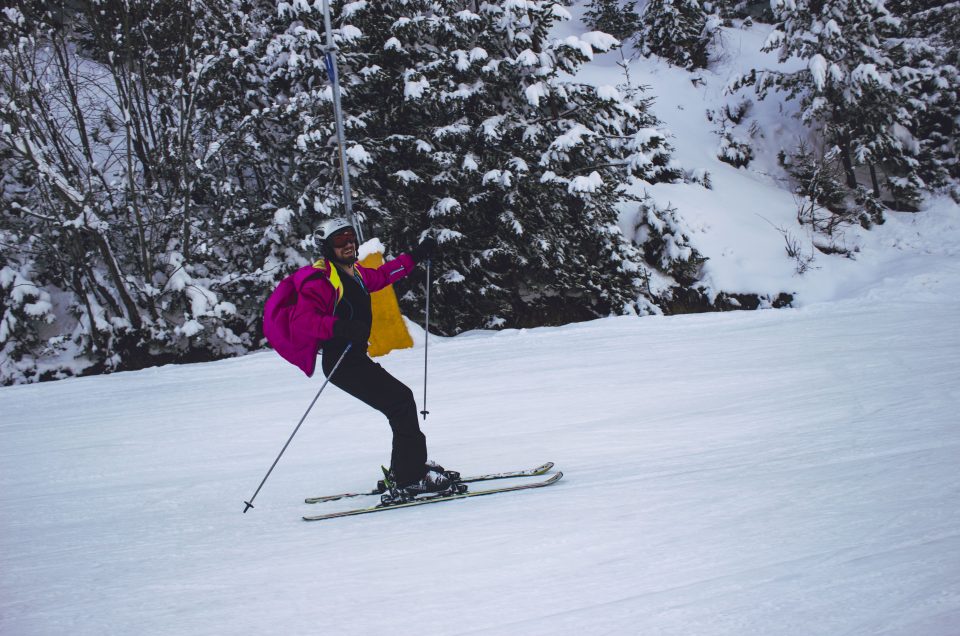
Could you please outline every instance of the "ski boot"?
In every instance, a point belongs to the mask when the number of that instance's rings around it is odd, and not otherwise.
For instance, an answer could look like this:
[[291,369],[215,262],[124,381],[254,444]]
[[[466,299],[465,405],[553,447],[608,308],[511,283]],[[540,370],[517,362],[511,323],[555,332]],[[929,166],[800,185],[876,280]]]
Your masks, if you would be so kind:
[[459,475],[455,474],[457,479],[452,479],[446,474],[453,471],[438,472],[434,470],[428,470],[425,475],[420,481],[404,486],[397,485],[393,472],[384,467],[384,484],[386,491],[381,494],[381,505],[392,505],[412,501],[421,495],[442,496],[467,492],[467,485],[459,482]]
[[[428,475],[432,472],[437,473],[445,477],[451,482],[459,482],[461,477],[459,472],[448,470],[432,460],[428,460],[425,465]],[[377,483],[373,494],[382,494],[390,490],[386,479],[380,479]],[[390,472],[392,480],[392,469]],[[385,470],[385,476],[388,474]]]

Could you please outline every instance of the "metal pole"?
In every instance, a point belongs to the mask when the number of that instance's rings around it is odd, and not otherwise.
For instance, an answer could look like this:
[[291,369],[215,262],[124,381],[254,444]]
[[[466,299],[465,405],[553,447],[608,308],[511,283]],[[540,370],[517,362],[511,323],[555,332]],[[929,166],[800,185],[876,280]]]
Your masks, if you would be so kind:
[[243,511],[245,514],[249,509],[254,507],[252,503],[255,499],[263,486],[301,426],[304,421],[333,375],[352,346],[352,343],[349,343],[321,387],[284,446],[263,479],[253,495],[249,500],[244,502],[246,506]]
[[356,231],[360,244],[364,241],[362,230],[353,211],[348,166],[345,151],[345,140],[339,81],[339,75],[336,60],[336,53],[338,49],[333,40],[330,13],[329,0],[323,0],[324,21],[326,34],[326,45],[323,49],[325,53],[325,62],[332,87],[333,104],[338,142],[342,180],[344,209]]
[[426,316],[425,321],[425,337],[424,360],[424,386],[423,409],[421,412],[424,422],[429,412],[426,408],[427,400],[427,380],[428,358],[429,329],[430,319],[430,298],[431,276],[431,259],[427,257],[426,264],[426,303],[425,312]]

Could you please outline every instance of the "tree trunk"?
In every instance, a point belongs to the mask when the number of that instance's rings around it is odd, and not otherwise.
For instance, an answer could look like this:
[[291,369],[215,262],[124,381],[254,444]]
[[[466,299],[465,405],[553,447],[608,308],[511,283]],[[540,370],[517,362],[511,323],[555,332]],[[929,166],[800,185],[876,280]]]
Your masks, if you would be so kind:
[[851,189],[856,189],[858,185],[850,153],[850,142],[848,137],[844,136],[841,147],[841,158],[845,173],[847,186]]
[[878,180],[876,169],[873,163],[870,163],[869,166],[870,175],[872,183],[873,191],[874,196],[879,200],[881,196],[881,192]]
[[102,234],[94,230],[90,230],[102,257],[122,303],[126,311],[128,319],[134,329],[139,331],[143,325],[138,309],[127,289],[126,283],[120,270],[108,241]]
[[73,290],[76,296],[83,301],[85,307],[89,318],[89,334],[93,351],[106,349],[105,345],[101,342],[96,327],[95,315],[84,287],[82,283],[80,271],[77,268],[73,273],[72,284],[73,282]]

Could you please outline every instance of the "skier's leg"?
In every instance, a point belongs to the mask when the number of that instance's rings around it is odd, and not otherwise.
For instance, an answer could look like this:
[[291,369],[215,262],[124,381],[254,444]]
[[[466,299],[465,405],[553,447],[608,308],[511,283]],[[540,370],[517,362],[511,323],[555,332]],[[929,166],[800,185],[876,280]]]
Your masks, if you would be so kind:
[[[382,413],[387,417],[393,433],[391,464],[397,483],[402,486],[419,481],[425,475],[427,454],[425,437],[419,428],[415,400],[412,390],[366,356],[351,356],[347,358],[331,379],[331,383]],[[324,363],[324,372],[328,371]]]

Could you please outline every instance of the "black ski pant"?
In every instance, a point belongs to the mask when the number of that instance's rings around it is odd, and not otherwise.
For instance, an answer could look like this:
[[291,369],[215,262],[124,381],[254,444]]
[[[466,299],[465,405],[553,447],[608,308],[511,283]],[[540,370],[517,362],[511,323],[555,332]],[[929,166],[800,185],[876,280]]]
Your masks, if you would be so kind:
[[325,353],[322,359],[323,373],[330,378],[330,382],[344,391],[384,414],[388,419],[393,434],[391,464],[398,485],[403,486],[419,481],[426,474],[425,463],[427,458],[426,439],[419,427],[415,400],[412,390],[393,376],[363,353],[349,351],[332,377],[330,373],[339,357]]

